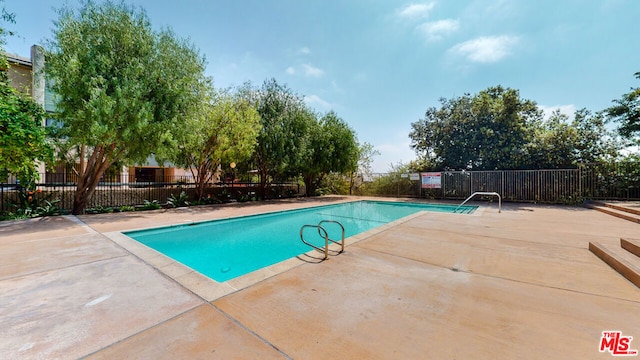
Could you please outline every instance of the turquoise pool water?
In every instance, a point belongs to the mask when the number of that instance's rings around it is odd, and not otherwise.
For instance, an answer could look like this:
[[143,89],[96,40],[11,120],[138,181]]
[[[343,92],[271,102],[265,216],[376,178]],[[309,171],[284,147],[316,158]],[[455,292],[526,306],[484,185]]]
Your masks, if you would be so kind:
[[[219,282],[223,282],[256,270],[305,253],[312,249],[300,241],[300,228],[306,224],[316,225],[322,220],[336,220],[343,224],[346,238],[421,211],[468,213],[474,212],[477,206],[464,206],[457,210],[455,205],[442,205],[373,201],[358,201],[353,202],[272,213],[136,231],[125,232],[124,234]],[[324,240],[315,230],[306,230],[304,234],[306,240],[318,246],[324,246]],[[337,224],[328,223],[324,225],[331,239],[341,239],[341,230]]]

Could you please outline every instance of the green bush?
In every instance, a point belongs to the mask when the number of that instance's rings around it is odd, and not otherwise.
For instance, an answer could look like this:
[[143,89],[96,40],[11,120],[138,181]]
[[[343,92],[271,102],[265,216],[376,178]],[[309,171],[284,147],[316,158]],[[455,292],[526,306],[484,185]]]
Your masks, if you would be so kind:
[[175,208],[177,207],[181,207],[188,206],[189,204],[188,197],[185,191],[182,191],[178,197],[176,197],[172,194],[169,196],[167,201],[170,206]]
[[137,209],[142,210],[154,210],[159,209],[162,207],[158,202],[157,200],[150,201],[148,200],[144,200],[144,204],[140,207]]
[[111,213],[115,210],[111,207],[95,206],[96,207],[87,208],[85,211],[85,213],[92,214]]
[[44,200],[45,204],[36,208],[36,214],[39,216],[51,216],[60,215],[64,213],[65,213],[63,209],[59,208],[58,204],[61,200],[48,201],[50,200]]

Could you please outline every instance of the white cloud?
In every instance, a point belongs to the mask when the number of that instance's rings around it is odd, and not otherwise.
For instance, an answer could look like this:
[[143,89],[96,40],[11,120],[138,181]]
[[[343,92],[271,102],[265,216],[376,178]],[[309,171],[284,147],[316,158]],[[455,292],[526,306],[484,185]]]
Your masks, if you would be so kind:
[[324,71],[318,68],[308,64],[303,64],[302,67],[304,71],[305,76],[312,77],[322,77],[324,73]]
[[303,47],[298,50],[298,53],[303,55],[307,55],[311,54],[311,50],[307,47]]
[[339,93],[344,93],[344,89],[342,89],[339,85],[336,80],[333,80],[331,81],[332,89],[335,91]]
[[436,2],[431,2],[424,4],[412,4],[407,6],[401,10],[399,10],[398,15],[403,18],[413,19],[422,18],[426,17],[430,11],[434,8]]
[[312,77],[319,78],[324,75],[324,71],[321,69],[308,64],[304,64],[297,66],[290,66],[285,69],[285,73],[289,75],[294,75],[301,74],[307,77]]
[[310,106],[317,105],[325,109],[331,109],[332,105],[328,102],[316,95],[312,95],[308,96],[304,96],[304,101]]
[[519,37],[503,35],[501,36],[485,37],[481,37],[463,42],[454,46],[449,50],[452,52],[464,56],[471,61],[481,63],[491,63],[496,62],[511,54],[511,48],[519,43]]
[[571,119],[575,116],[576,108],[574,104],[568,104],[564,105],[557,105],[553,106],[537,105],[544,113],[544,119],[547,120],[551,116],[554,111],[559,110],[563,114],[567,115]]
[[446,36],[458,30],[459,28],[459,21],[451,19],[446,19],[437,21],[424,23],[416,27],[416,30],[423,34],[427,39],[429,41],[437,41],[441,40]]

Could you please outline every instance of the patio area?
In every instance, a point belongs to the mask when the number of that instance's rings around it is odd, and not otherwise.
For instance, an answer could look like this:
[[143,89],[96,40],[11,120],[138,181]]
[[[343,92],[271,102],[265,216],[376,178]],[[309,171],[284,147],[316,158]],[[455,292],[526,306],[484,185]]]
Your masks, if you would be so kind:
[[7,359],[67,358],[208,359],[212,358],[263,359],[380,359],[611,358],[610,352],[598,352],[603,331],[618,331],[633,338],[629,349],[640,349],[640,290],[588,250],[589,241],[616,245],[621,237],[640,238],[640,225],[587,208],[506,203],[499,214],[496,205],[483,203],[475,215],[422,213],[351,240],[346,252],[321,263],[296,263],[214,286],[207,279],[142,247],[120,241],[120,231],[312,206],[355,198],[325,197],[308,200],[289,200],[141,212],[44,218],[0,224],[0,354]]

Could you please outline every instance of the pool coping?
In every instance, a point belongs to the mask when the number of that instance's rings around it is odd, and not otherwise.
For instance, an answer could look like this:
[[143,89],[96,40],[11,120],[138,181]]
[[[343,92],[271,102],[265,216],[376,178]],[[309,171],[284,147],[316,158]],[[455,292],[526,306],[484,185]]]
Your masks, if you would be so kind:
[[[253,285],[269,278],[305,264],[316,264],[325,261],[317,250],[312,250],[292,258],[265,267],[235,278],[223,282],[219,282],[129,237],[123,233],[148,229],[157,227],[108,232],[102,234],[126,250],[139,259],[209,303],[213,301]],[[364,232],[345,238],[345,253],[347,247],[365,239],[386,231],[393,227],[429,213],[429,211],[423,210]],[[329,244],[330,257],[339,255],[340,246],[336,244]],[[453,215],[480,216],[484,211],[484,207],[478,206],[472,214],[451,214]],[[260,215],[282,212],[280,211],[251,214]],[[184,225],[184,222],[161,227],[177,226]],[[238,217],[230,217],[229,218],[211,219],[215,221],[229,219]]]

